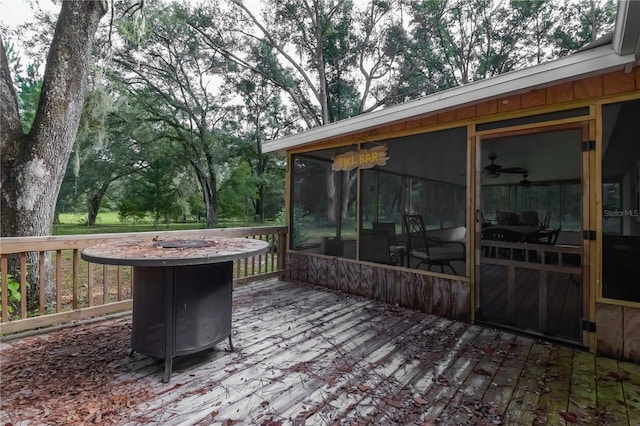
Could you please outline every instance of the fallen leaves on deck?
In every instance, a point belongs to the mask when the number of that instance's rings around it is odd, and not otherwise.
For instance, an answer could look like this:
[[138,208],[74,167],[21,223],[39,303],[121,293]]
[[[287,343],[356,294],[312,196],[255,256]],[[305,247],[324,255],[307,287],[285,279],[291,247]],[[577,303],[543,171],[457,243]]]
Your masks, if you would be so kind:
[[620,372],[612,371],[608,373],[608,377],[609,377],[615,381],[628,381],[630,380],[630,376],[625,372]]
[[577,415],[571,412],[560,411],[559,414],[565,421],[571,423],[576,423],[577,421]]
[[139,378],[127,380],[120,367],[121,360],[126,359],[130,346],[131,324],[129,316],[115,320],[97,324],[89,330],[85,327],[58,331],[26,338],[5,345],[0,353],[1,357],[0,372],[2,383],[0,394],[0,408],[4,413],[2,421],[9,424],[29,421],[35,424],[86,424],[90,423],[111,424],[119,423],[128,410],[149,399],[151,395],[147,387],[148,380]]

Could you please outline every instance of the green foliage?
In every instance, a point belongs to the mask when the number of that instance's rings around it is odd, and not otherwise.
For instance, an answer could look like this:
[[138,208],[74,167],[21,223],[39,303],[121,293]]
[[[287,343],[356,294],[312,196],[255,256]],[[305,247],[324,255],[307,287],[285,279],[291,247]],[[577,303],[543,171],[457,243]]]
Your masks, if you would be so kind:
[[37,109],[42,87],[42,78],[38,72],[40,65],[39,63],[27,65],[26,76],[19,75],[18,80],[20,87],[18,102],[21,115],[21,120],[24,132],[27,133],[30,131]]
[[613,30],[616,7],[613,0],[577,0],[575,1],[562,3],[559,8],[560,18],[558,24],[554,29],[553,33],[555,42],[555,50],[556,56],[564,56],[582,47],[608,32]]
[[[122,203],[123,220],[133,219],[138,222],[143,214],[137,210],[131,200],[121,200],[128,197],[128,191],[140,174],[144,172],[154,157],[167,158],[169,166],[161,172],[174,178],[182,175],[179,170],[184,167],[163,138],[165,129],[149,121],[149,117],[143,106],[133,100],[127,94],[110,92],[109,88],[120,90],[120,86],[110,81],[106,86],[100,86],[87,93],[79,131],[58,199],[57,211],[79,211],[89,209],[87,225],[93,227],[98,212],[106,201],[113,202],[107,208],[115,208]],[[175,190],[172,195],[179,197]]]
[[24,72],[21,62],[21,55],[17,52],[13,43],[5,42],[5,48],[8,62],[14,77],[14,82],[17,86],[18,106],[22,125],[24,133],[29,133],[36,113],[42,87],[42,78],[39,74],[40,65],[39,61],[28,64]]
[[173,182],[171,170],[171,159],[164,157],[158,157],[151,161],[147,167],[130,180],[129,185],[119,205],[119,215],[124,221],[128,218],[141,219],[150,213],[154,218],[156,227],[161,219],[165,218],[164,222],[168,223],[169,217],[179,216],[181,211],[177,199],[177,190]]
[[[304,210],[298,206],[294,206],[293,211],[293,220],[291,224],[289,224],[289,228],[292,232],[290,236],[292,247],[296,248],[304,246],[311,236],[307,229],[305,218],[306,215]],[[276,225],[287,225],[287,213],[283,207],[278,213],[275,218],[274,223]]]
[[218,195],[218,212],[221,218],[245,218],[253,215],[248,207],[255,198],[257,193],[257,183],[247,163],[241,163],[230,169],[229,177],[221,183]]
[[[20,292],[20,282],[15,279],[12,274],[7,274],[7,287],[8,291],[7,298],[8,302],[7,309],[8,314],[12,314],[16,311],[17,307],[22,300],[22,296]],[[0,296],[2,286],[0,285]],[[0,283],[1,284],[1,279]]]
[[128,223],[129,221],[133,221],[133,223],[138,223],[148,216],[148,212],[142,208],[144,201],[141,196],[138,198],[131,194],[130,196],[122,200],[118,205],[118,216],[121,223]]

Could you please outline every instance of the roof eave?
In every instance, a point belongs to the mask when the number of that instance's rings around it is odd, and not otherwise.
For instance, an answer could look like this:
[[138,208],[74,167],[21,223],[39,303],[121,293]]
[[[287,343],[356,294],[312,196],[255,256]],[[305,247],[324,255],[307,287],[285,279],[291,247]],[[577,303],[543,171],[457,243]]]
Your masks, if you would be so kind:
[[281,152],[308,144],[378,127],[383,123],[388,124],[463,106],[467,104],[476,103],[551,85],[582,78],[622,68],[626,65],[635,61],[634,55],[619,56],[610,44],[524,69],[514,71],[433,94],[417,100],[407,102],[380,110],[347,119],[264,143],[263,152]]
[[615,27],[613,38],[613,48],[615,52],[621,55],[634,54],[637,56],[640,52],[640,25],[637,24],[640,22],[640,1],[619,0],[617,7]]

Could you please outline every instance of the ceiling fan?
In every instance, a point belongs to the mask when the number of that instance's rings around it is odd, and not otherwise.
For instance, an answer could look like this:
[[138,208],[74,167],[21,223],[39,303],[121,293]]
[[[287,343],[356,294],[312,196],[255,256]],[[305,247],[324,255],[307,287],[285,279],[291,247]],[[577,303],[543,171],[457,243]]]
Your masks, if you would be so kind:
[[483,173],[488,177],[493,178],[499,177],[498,176],[503,173],[522,174],[526,174],[529,172],[525,169],[520,167],[503,167],[495,163],[497,156],[494,152],[489,155],[490,164],[484,167]]
[[550,184],[542,182],[533,182],[527,179],[528,178],[528,174],[527,173],[523,173],[523,178],[519,183],[519,185],[524,187],[539,186],[549,186]]

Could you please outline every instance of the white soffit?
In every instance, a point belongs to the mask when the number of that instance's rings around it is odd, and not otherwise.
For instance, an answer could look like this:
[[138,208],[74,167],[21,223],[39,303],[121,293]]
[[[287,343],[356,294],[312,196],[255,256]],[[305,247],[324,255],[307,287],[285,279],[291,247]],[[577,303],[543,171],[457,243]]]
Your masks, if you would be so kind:
[[542,87],[583,78],[619,69],[635,61],[635,56],[632,54],[621,56],[615,53],[611,44],[609,44],[535,66],[503,74],[436,93],[414,100],[311,129],[264,143],[262,148],[263,152],[284,151],[291,148],[303,146],[308,144],[405,120],[412,118],[487,100],[528,91]]

